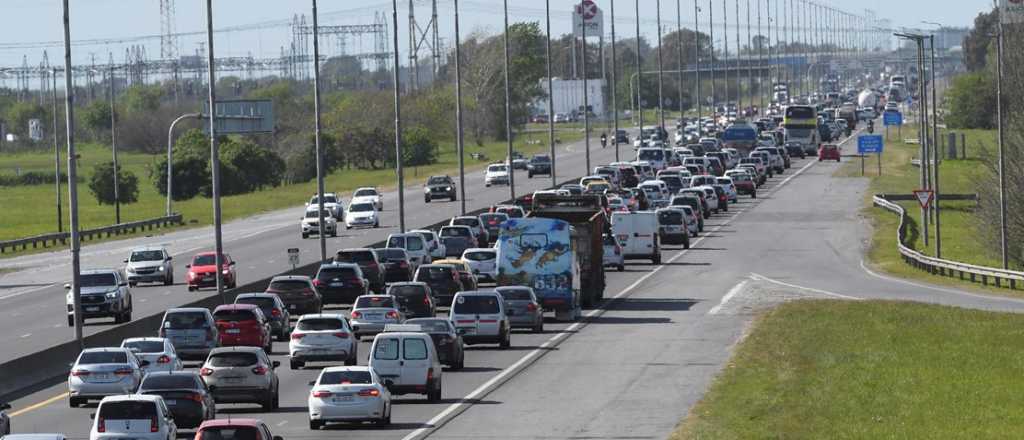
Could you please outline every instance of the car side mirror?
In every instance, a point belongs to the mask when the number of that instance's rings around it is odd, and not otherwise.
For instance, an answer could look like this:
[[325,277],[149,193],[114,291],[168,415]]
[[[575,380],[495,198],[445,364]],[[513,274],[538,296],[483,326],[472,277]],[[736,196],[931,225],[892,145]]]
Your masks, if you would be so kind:
[[146,360],[141,360],[139,363],[140,367],[145,367],[150,365],[151,364],[150,361]]
[[122,282],[118,284],[120,285],[118,286],[125,287],[123,286],[128,286],[128,282]]
[[167,256],[166,260],[169,261],[173,259],[173,257],[171,256]]
[[96,413],[91,413],[90,412],[89,417],[91,420],[95,419]]
[[69,283],[65,283],[64,285],[64,289],[69,290],[71,289],[71,284]]
[[282,436],[273,436],[272,440],[284,440]]
[[316,382],[315,380],[313,381],[309,381],[308,384],[310,386],[315,386]]
[[190,268],[191,266],[191,264],[187,264],[186,263],[185,268]]
[[237,262],[233,261],[229,263],[230,266],[234,266],[237,264],[235,263]]
[[272,364],[272,368],[277,368],[281,365],[280,361],[272,361],[271,366]]
[[384,385],[389,388],[393,387],[394,386],[394,382],[390,379],[385,379],[384,381]]
[[463,328],[458,328],[457,330],[456,328],[456,333],[461,336],[461,335],[465,335],[467,333],[467,329]]
[[123,259],[123,263],[128,263],[128,259],[126,258],[127,259]]

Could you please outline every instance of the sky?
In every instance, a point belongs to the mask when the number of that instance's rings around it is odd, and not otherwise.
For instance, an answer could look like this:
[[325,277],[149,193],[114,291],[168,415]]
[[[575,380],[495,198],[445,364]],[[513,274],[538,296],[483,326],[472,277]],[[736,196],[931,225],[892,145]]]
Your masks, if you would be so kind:
[[[86,63],[94,56],[98,62],[106,62],[110,53],[121,63],[128,45],[143,45],[149,59],[160,58],[160,22],[159,0],[71,0],[72,40],[78,42],[73,48],[74,63]],[[216,56],[277,57],[291,39],[288,23],[295,14],[309,14],[311,0],[214,0],[214,27],[218,29],[243,27],[237,30],[218,33],[215,38]],[[61,0],[0,0],[0,17],[4,18],[0,31],[0,68],[20,66],[26,57],[29,65],[38,65],[46,49],[51,63],[60,63],[63,53],[62,42]],[[874,10],[880,18],[890,18],[895,27],[903,26],[928,30],[934,27],[921,21],[935,22],[950,26],[970,26],[978,12],[992,8],[988,0],[818,0],[822,4],[853,13],[862,13],[866,9]],[[375,13],[382,13],[389,24],[391,19],[391,0],[319,0],[320,24],[374,24]],[[200,34],[180,37],[178,47],[179,54],[194,54],[205,37],[205,0],[176,0],[176,32],[195,32]],[[460,0],[462,35],[477,31],[497,33],[502,27],[501,2],[497,0]],[[511,21],[543,21],[545,0],[508,0]],[[617,33],[625,37],[635,34],[635,0],[618,0],[615,5]],[[573,0],[551,0],[553,33],[559,35],[571,31],[570,12],[574,4]],[[444,45],[449,45],[454,37],[452,22],[453,0],[438,0],[439,35]],[[640,0],[642,34],[652,38],[656,33],[655,0]],[[408,45],[408,0],[398,0],[400,51],[405,58]],[[661,0],[663,26],[674,31],[676,24],[676,0]],[[414,0],[417,19],[421,24],[430,21],[430,0]],[[681,0],[683,27],[693,26],[693,0]],[[366,37],[361,42],[350,40],[348,52],[370,52],[373,48],[373,38]],[[321,42],[328,56],[340,51],[336,39]],[[609,0],[595,0],[605,13],[605,32],[609,33]],[[716,25],[721,26],[721,0],[713,0]],[[734,6],[730,1],[727,20],[734,20]],[[745,17],[746,0],[740,0],[741,15]],[[703,12],[702,31],[707,29],[707,13]],[[759,0],[751,0],[753,10]],[[82,40],[123,40],[119,41],[86,41]],[[0,85],[6,80],[0,73]],[[708,0],[699,0],[703,7]]]

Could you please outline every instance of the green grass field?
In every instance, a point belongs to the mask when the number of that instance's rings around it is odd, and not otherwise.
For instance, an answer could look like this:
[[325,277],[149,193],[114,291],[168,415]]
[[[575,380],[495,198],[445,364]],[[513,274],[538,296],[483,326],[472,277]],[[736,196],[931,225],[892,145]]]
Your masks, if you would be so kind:
[[[0,226],[0,241],[53,232],[57,231],[54,186],[50,185],[4,187],[0,196]],[[286,185],[258,192],[222,198],[222,209],[225,220],[242,217],[304,203],[317,190],[315,181]],[[127,222],[164,216],[166,199],[157,192],[148,176],[147,167],[156,161],[156,156],[132,153],[120,153],[119,161],[123,168],[134,172],[140,181],[139,203],[122,206],[122,222]],[[346,194],[361,186],[376,186],[383,189],[394,188],[397,184],[394,169],[378,170],[343,170],[329,175],[326,180],[326,190]],[[86,185],[79,185],[80,223],[83,229],[115,224],[113,206],[100,206]],[[424,167],[410,167],[405,169],[406,185],[417,185],[431,174],[457,174],[457,154],[453,144],[441,144],[438,163]],[[15,169],[49,171],[53,169],[53,158],[49,151],[39,153],[0,155],[0,172],[13,174]],[[482,147],[466,142],[466,169],[478,169],[490,162],[504,160],[506,146],[505,142],[488,142]],[[212,223],[212,203],[210,199],[198,197],[191,200],[174,203],[174,211],[182,213],[186,222],[191,225],[203,225]],[[94,145],[80,145],[80,174],[87,179],[94,165],[109,160],[109,147]],[[548,150],[546,133],[528,133],[517,138],[515,149],[525,155]],[[582,137],[582,131],[559,131],[556,136],[564,143],[574,142]],[[483,153],[488,161],[478,161],[469,157],[470,153]],[[67,207],[65,202],[65,223],[67,222]],[[4,257],[18,254],[5,252]]]
[[1024,372],[1019,354],[1024,347],[1024,315],[978,311],[934,305],[880,301],[817,301],[799,301],[783,305],[761,316],[700,403],[695,406],[670,439],[869,439],[873,438],[938,439],[1019,438],[1024,435],[1024,383],[1018,379]]

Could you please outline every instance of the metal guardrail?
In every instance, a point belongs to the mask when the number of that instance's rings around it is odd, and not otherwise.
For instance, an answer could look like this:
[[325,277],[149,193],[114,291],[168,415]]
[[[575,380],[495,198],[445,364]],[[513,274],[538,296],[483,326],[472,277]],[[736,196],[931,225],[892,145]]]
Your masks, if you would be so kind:
[[[91,240],[95,237],[108,237],[125,233],[133,233],[139,230],[151,230],[155,227],[163,227],[169,224],[181,224],[183,218],[181,214],[174,214],[169,216],[114,225],[80,231],[80,237],[82,241]],[[53,233],[6,241],[0,241],[0,253],[13,252],[19,250],[26,250],[30,246],[35,249],[41,247],[45,248],[51,245],[64,244],[71,237],[68,232],[62,233]]]
[[893,203],[885,194],[873,196],[873,205],[885,209],[900,216],[900,221],[897,231],[897,239],[898,249],[905,262],[919,269],[927,271],[932,274],[947,276],[958,276],[962,281],[968,278],[973,282],[979,282],[978,277],[984,285],[989,285],[989,278],[993,279],[995,286],[1002,287],[1002,280],[1008,281],[1010,289],[1017,289],[1017,282],[1024,282],[1024,272],[1007,270],[964,263],[932,257],[921,253],[905,245],[907,222],[907,215],[905,209],[897,203]]

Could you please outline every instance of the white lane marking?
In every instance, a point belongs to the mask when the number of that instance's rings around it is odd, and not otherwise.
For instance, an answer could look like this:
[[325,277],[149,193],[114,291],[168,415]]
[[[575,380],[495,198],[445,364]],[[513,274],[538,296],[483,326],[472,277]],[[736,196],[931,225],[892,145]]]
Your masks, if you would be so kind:
[[731,298],[743,290],[748,282],[749,281],[744,280],[737,284],[727,292],[725,296],[723,296],[719,303],[707,312],[707,314],[712,315],[717,314],[726,303],[731,300]]
[[286,420],[280,422],[275,426],[279,427],[283,426],[289,422]]
[[1020,304],[1024,304],[1024,300],[1016,298],[1004,297],[992,295],[978,294],[966,291],[945,288],[914,282],[907,280],[880,274],[868,268],[862,258],[860,265],[863,271],[876,278],[883,280],[935,291],[987,300],[1008,302]]
[[30,288],[26,290],[21,291],[0,297],[0,300],[4,300],[17,297],[19,296],[57,286],[57,283],[48,285]]
[[22,335],[18,338],[27,338],[31,336],[33,334],[29,333],[27,333]]
[[792,284],[766,277],[755,273],[751,273],[751,278],[755,280],[768,282],[792,288],[806,290],[842,299],[853,300],[862,300],[862,298],[846,295],[824,290]]

